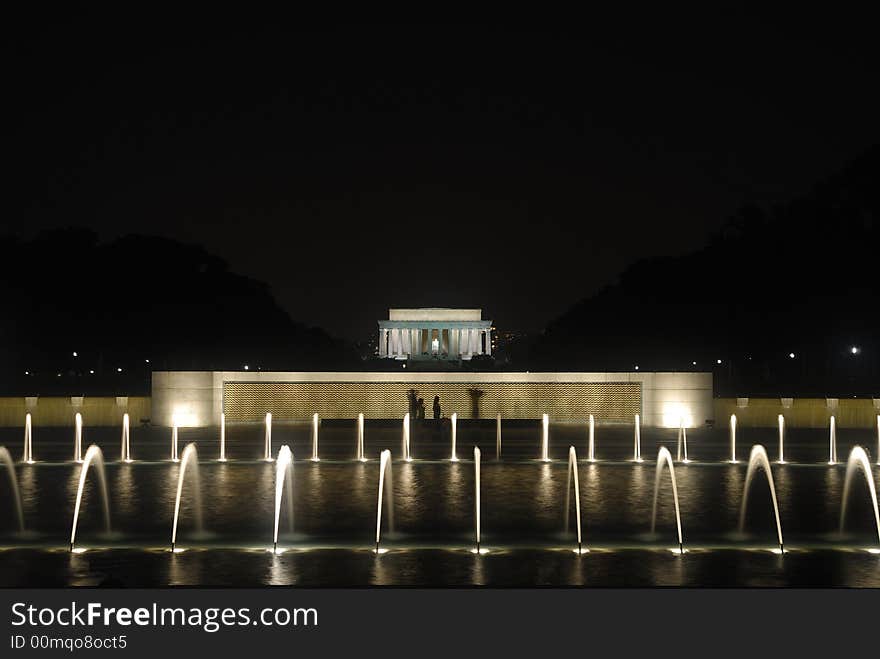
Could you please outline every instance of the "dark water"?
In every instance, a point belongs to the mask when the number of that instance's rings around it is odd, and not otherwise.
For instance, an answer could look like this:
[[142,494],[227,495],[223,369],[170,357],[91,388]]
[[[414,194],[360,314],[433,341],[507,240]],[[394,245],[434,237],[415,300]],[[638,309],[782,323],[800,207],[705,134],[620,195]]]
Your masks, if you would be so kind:
[[[401,456],[400,424],[366,424],[366,464],[355,462],[354,423],[323,424],[318,464],[311,462],[310,428],[306,425],[274,425],[273,453],[284,443],[294,451],[294,525],[282,518],[279,556],[271,552],[274,511],[274,464],[263,463],[263,425],[231,425],[227,430],[227,463],[218,463],[218,429],[180,430],[180,451],[190,441],[198,445],[204,528],[195,528],[191,484],[185,483],[177,553],[168,552],[179,465],[168,462],[170,430],[151,428],[132,428],[132,464],[119,464],[119,429],[85,428],[83,449],[96,442],[105,453],[112,523],[110,534],[105,532],[96,480],[88,478],[77,536],[82,553],[70,554],[67,546],[80,467],[69,462],[73,449],[73,429],[34,429],[34,465],[16,465],[27,531],[18,534],[7,476],[0,473],[0,586],[109,585],[123,586],[196,585],[350,585],[829,586],[880,587],[880,556],[865,550],[879,547],[867,488],[861,475],[855,484],[844,535],[838,532],[845,466],[828,467],[828,431],[789,429],[784,451],[789,464],[773,465],[787,554],[773,554],[776,536],[766,479],[759,474],[752,487],[744,533],[737,532],[748,451],[753,443],[764,443],[772,460],[777,454],[776,429],[739,429],[737,465],[726,464],[730,452],[727,429],[691,430],[688,435],[691,464],[676,464],[686,556],[668,551],[677,545],[669,475],[662,477],[656,534],[650,534],[656,452],[664,444],[675,454],[676,430],[642,429],[642,464],[632,463],[632,428],[602,425],[596,429],[596,463],[585,463],[587,436],[583,425],[551,425],[550,463],[540,463],[540,424],[505,425],[502,461],[495,461],[495,423],[459,423],[457,463],[451,463],[448,433],[430,428],[415,429],[412,445],[414,463],[393,463],[394,530],[383,525],[382,556],[374,553],[379,451],[386,448]],[[584,543],[590,553],[575,554],[574,511],[564,532],[568,446],[578,449]],[[474,444],[482,448],[482,545],[489,553],[474,556]],[[870,430],[838,430],[838,457],[845,459],[853,445],[860,444],[875,458],[877,438]],[[0,443],[20,458],[23,431],[0,428]]]

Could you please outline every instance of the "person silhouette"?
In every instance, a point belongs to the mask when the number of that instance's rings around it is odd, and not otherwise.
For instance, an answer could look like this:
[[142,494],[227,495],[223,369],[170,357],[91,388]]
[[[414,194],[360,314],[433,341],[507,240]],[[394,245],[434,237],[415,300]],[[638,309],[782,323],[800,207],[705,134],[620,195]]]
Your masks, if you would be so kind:
[[417,402],[417,406],[416,417],[419,420],[425,420],[425,408],[424,399],[420,397]]
[[433,403],[433,417],[435,421],[439,421],[442,417],[442,412],[441,408],[439,395],[435,395]]

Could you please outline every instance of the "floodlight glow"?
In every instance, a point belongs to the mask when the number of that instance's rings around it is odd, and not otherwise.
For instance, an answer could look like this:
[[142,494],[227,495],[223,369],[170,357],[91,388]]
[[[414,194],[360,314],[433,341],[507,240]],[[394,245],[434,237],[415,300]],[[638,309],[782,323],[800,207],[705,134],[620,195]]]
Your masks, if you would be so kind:
[[683,425],[686,427],[694,427],[693,415],[689,407],[682,403],[675,402],[663,403],[662,414],[662,421],[663,427],[670,428],[679,428]]

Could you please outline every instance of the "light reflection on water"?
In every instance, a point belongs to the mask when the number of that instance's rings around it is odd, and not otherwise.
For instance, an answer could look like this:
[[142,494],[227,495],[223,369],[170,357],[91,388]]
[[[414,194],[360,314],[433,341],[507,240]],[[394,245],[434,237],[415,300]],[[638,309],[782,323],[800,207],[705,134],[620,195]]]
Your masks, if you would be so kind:
[[[746,464],[726,465],[729,448],[727,428],[689,432],[690,465],[676,464],[685,546],[694,550],[682,558],[659,550],[673,545],[672,499],[667,475],[661,483],[656,537],[649,536],[656,448],[674,442],[675,430],[642,429],[642,464],[630,463],[631,427],[596,427],[596,463],[579,463],[586,556],[573,554],[574,536],[563,532],[567,446],[585,443],[586,426],[553,427],[549,463],[539,463],[539,428],[505,427],[504,461],[486,460],[482,464],[483,535],[489,554],[472,556],[474,488],[473,461],[449,462],[447,437],[413,428],[413,463],[395,462],[393,489],[397,529],[382,540],[389,553],[378,556],[368,551],[375,525],[379,449],[400,450],[400,424],[383,428],[368,424],[365,436],[368,463],[354,462],[355,428],[322,424],[320,464],[301,459],[294,462],[294,531],[281,527],[281,555],[270,554],[274,496],[274,465],[262,462],[262,424],[228,427],[226,464],[216,463],[217,429],[182,429],[179,443],[198,443],[206,533],[194,533],[192,499],[185,484],[178,543],[189,550],[176,555],[157,550],[169,544],[178,466],[167,461],[167,432],[163,429],[132,428],[133,464],[107,463],[113,534],[104,535],[95,483],[87,480],[77,541],[90,550],[74,555],[24,547],[65,545],[80,466],[69,463],[70,429],[34,429],[34,464],[17,466],[28,534],[16,536],[8,509],[0,511],[0,585],[125,583],[142,584],[448,584],[726,585],[780,585],[793,584],[880,586],[880,556],[840,548],[869,548],[877,543],[869,507],[860,489],[855,491],[846,535],[837,534],[844,468],[826,466],[827,431],[789,430],[786,446],[787,465],[773,465],[786,543],[794,552],[785,556],[736,550],[737,545],[773,546],[773,524],[765,482],[759,477],[753,485],[744,537],[735,535]],[[459,426],[461,458],[477,443],[494,456],[494,422],[484,426]],[[310,455],[309,427],[275,424],[274,445],[289,443],[298,457]],[[871,431],[838,430],[839,454],[842,460],[853,444],[875,445]],[[88,440],[118,450],[118,428],[88,428]],[[763,438],[759,429],[739,428],[740,454],[752,439]],[[0,441],[16,449],[21,437],[1,429]]]

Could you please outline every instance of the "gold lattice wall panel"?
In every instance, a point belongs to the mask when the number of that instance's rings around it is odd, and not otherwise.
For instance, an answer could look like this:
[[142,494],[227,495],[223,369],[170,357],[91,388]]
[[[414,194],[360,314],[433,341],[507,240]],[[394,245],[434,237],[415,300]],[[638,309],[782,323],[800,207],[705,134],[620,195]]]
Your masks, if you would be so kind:
[[462,418],[493,418],[499,413],[505,418],[535,419],[547,412],[553,420],[583,420],[590,414],[603,421],[629,421],[643,410],[641,383],[608,382],[598,383],[452,383],[446,382],[424,383],[401,383],[327,382],[317,383],[285,382],[267,383],[225,382],[223,396],[223,406],[227,421],[261,421],[268,411],[278,420],[304,420],[316,412],[323,418],[356,418],[361,411],[368,418],[400,418],[408,411],[407,394],[411,388],[416,389],[418,396],[424,398],[427,416],[431,418],[434,395],[439,395],[444,417],[456,412]]

